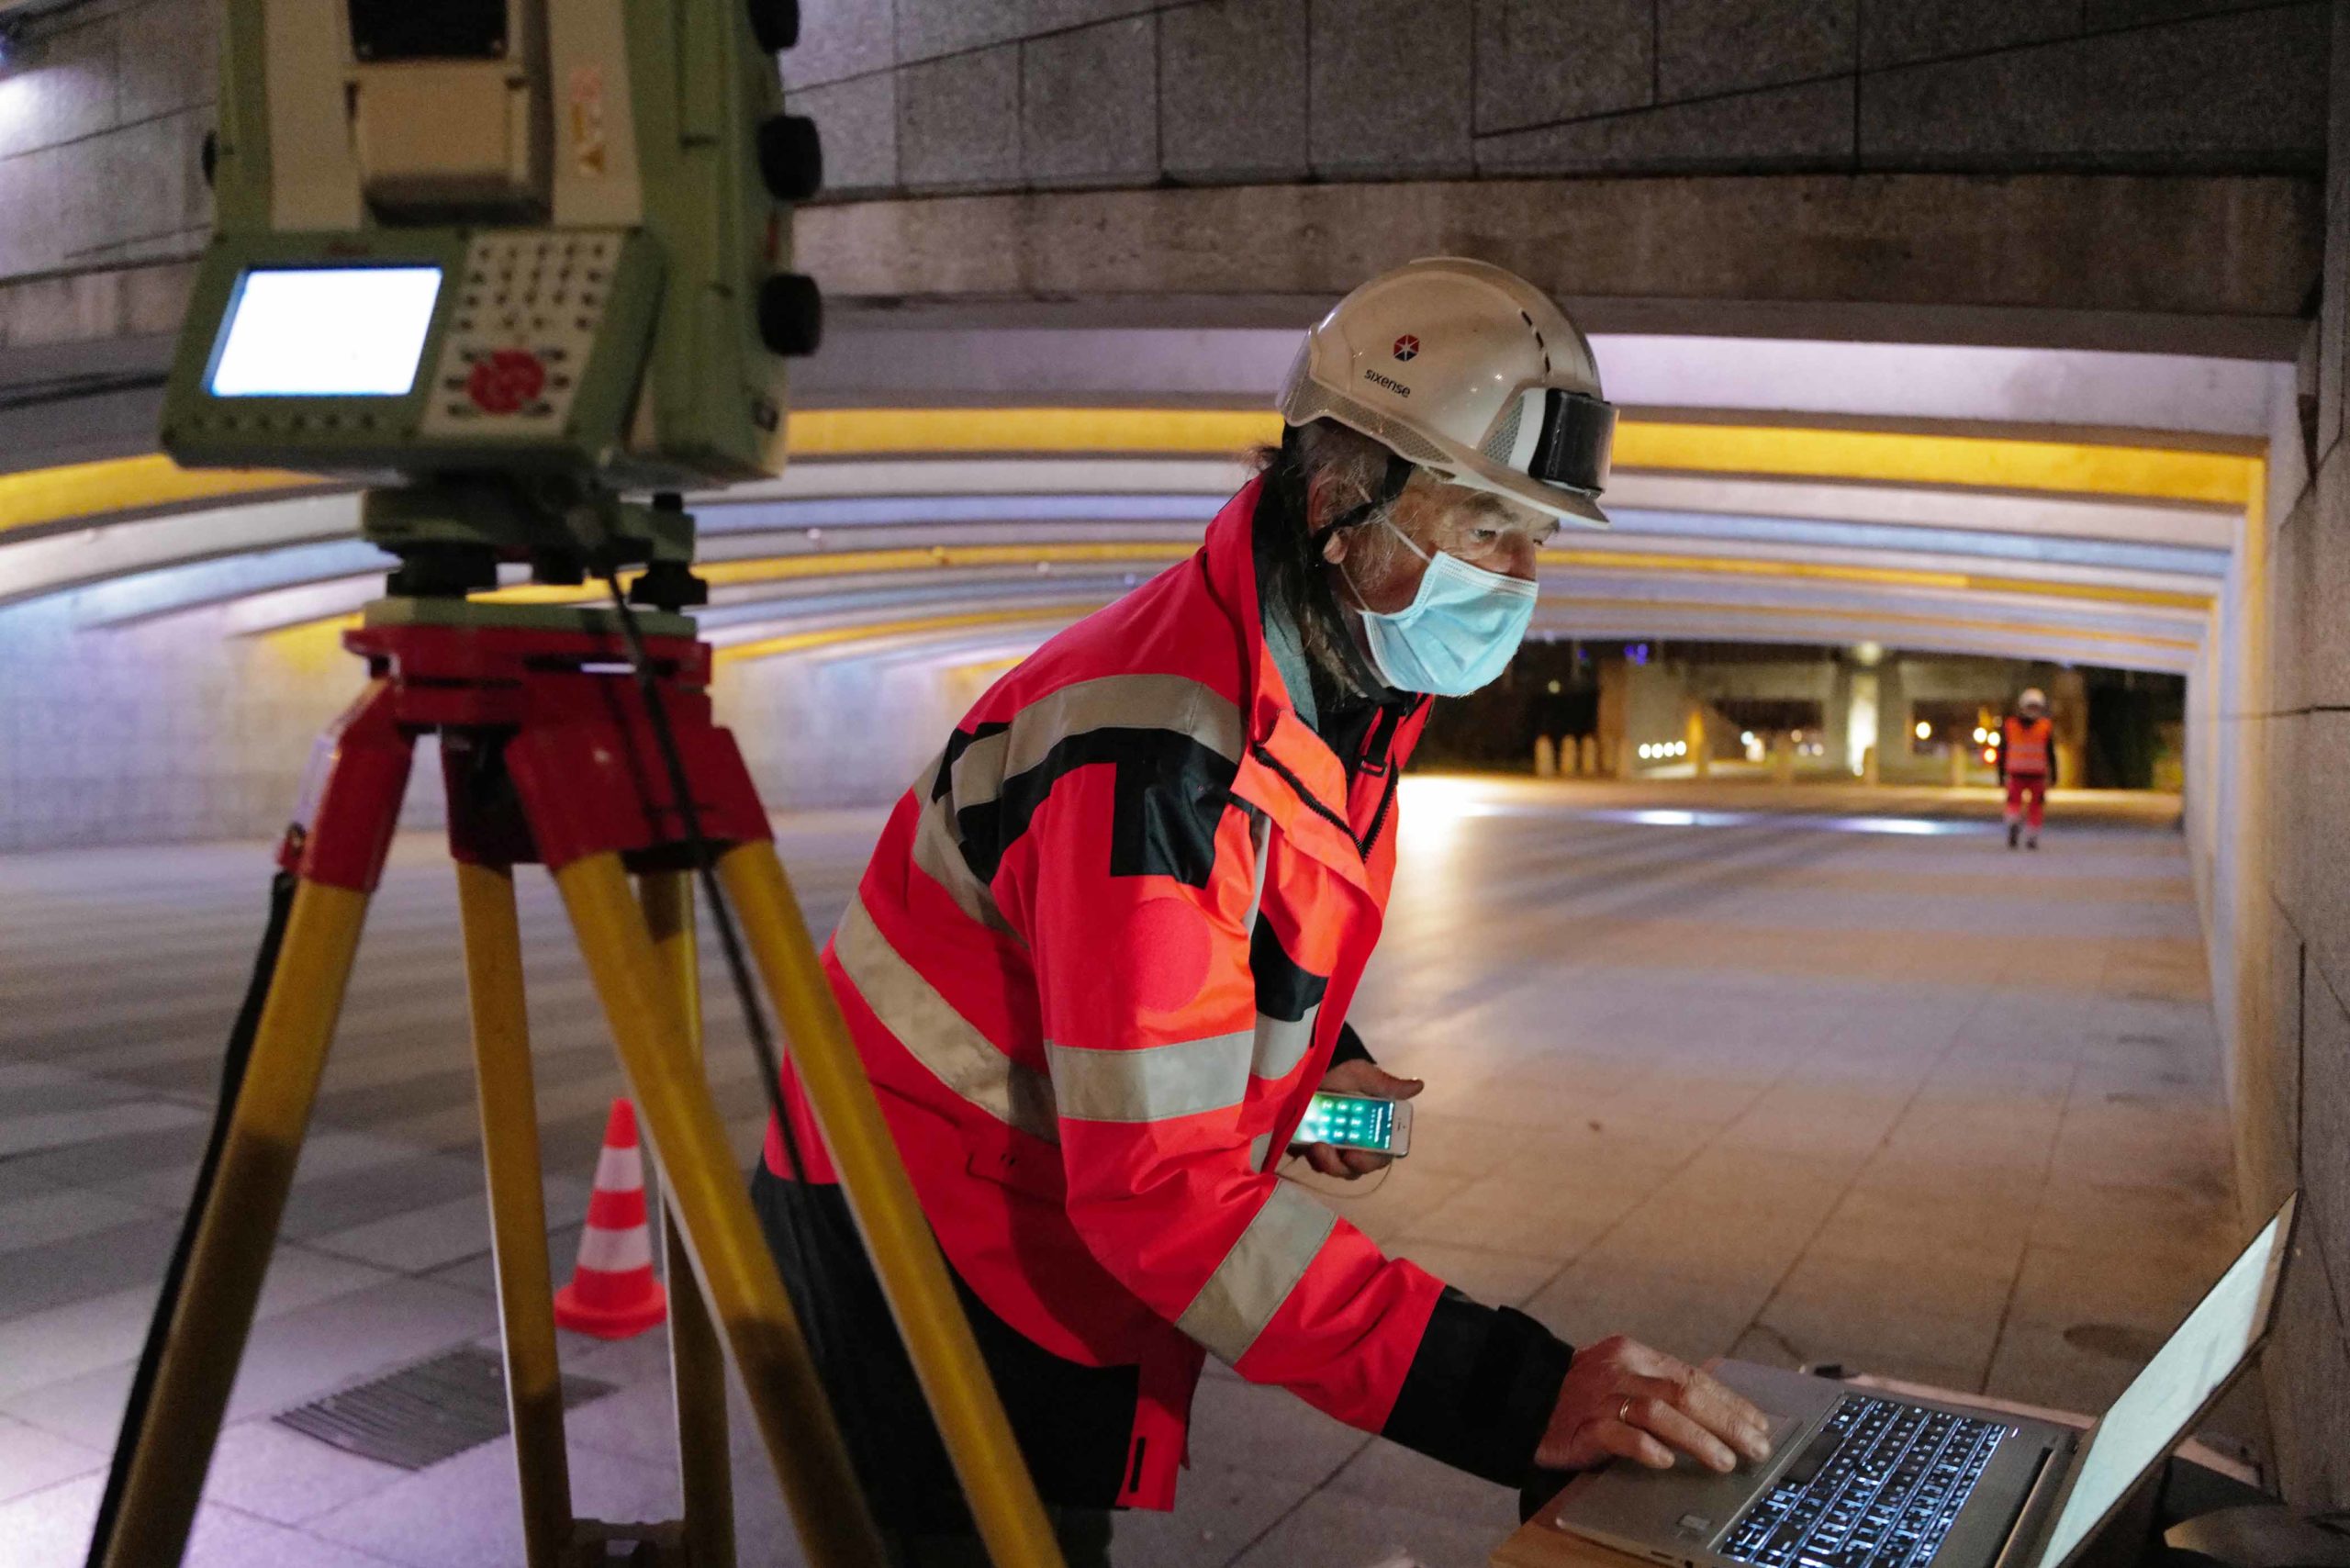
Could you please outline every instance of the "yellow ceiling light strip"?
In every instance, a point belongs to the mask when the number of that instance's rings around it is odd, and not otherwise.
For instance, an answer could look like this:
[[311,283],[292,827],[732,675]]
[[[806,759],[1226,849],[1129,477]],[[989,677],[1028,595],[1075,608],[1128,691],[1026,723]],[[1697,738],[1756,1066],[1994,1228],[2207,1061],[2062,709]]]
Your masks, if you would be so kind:
[[[2255,503],[2261,465],[2258,457],[2165,447],[1800,427],[1627,420],[1617,428],[1614,458],[1620,468],[1967,487],[2159,498],[2245,507]],[[789,451],[800,458],[1047,454],[1236,456],[1279,437],[1281,422],[1270,412],[1223,409],[1002,408],[803,409],[790,418]],[[0,531],[176,507],[333,481],[276,470],[184,470],[162,455],[152,454],[0,476]]]
[[1621,572],[1640,571],[1800,579],[1964,591],[1997,592],[2201,612],[2210,610],[2214,597],[2208,593],[2162,590],[1924,569],[1774,561],[1756,557],[1709,557],[1663,553],[1634,554],[1591,550],[1545,549],[1539,555],[1542,565]]
[[788,420],[788,445],[792,456],[828,457],[889,454],[1067,453],[1238,455],[1253,446],[1279,442],[1283,422],[1271,411],[1131,408],[1013,408],[1009,409],[856,409],[796,410]]
[[1040,607],[961,613],[881,622],[867,622],[797,633],[723,646],[714,649],[713,661],[721,665],[744,662],[851,644],[901,636],[1015,623],[1058,624],[1075,621],[1102,607],[1099,604],[1080,604],[1056,610]]
[[1816,609],[1725,604],[1710,601],[1636,600],[1585,596],[1548,597],[1541,602],[1550,609],[1576,608],[1597,610],[1693,612],[1725,618],[1753,616],[1857,624],[1861,629],[1895,625],[2012,634],[2045,642],[2052,638],[2144,646],[2192,653],[2200,645],[2195,641],[2073,627],[1998,622],[1830,606]]
[[0,534],[19,528],[184,506],[191,503],[329,484],[315,476],[274,470],[185,469],[159,454],[0,475]]
[[[1132,542],[926,546],[816,553],[696,564],[694,573],[714,587],[860,575],[943,569],[1050,565],[1168,565],[1194,554],[1198,546],[1179,542]],[[492,602],[557,604],[600,601],[610,595],[601,583],[573,586],[522,585],[475,596]]]
[[2257,498],[2263,463],[2255,456],[2175,448],[2009,438],[1778,426],[1624,420],[1617,427],[1613,457],[1617,468],[1804,477],[2116,496],[2248,506]]

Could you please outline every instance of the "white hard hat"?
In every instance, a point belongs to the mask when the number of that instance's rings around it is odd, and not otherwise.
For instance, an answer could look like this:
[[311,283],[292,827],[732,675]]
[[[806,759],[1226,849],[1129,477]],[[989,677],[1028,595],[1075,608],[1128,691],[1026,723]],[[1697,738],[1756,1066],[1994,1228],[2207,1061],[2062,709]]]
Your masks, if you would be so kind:
[[1413,262],[1358,286],[1309,332],[1292,366],[1280,399],[1280,412],[1291,426],[1327,418],[1369,435],[1400,456],[1451,483],[1500,495],[1588,527],[1608,523],[1595,501],[1607,478],[1616,410],[1602,398],[1597,369],[1585,337],[1544,293],[1505,269],[1462,258],[1435,258]]
[[2027,711],[2046,710],[2047,702],[2044,693],[2037,688],[2024,689],[2019,700],[2019,709]]

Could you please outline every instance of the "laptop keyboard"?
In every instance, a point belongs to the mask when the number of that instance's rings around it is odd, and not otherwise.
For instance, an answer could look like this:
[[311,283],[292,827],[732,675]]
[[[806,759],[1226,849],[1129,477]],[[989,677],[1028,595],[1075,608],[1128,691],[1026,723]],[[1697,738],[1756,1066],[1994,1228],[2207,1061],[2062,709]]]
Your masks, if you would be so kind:
[[1798,1459],[1735,1521],[1719,1550],[1723,1555],[1762,1568],[1908,1568],[1928,1562],[1942,1542],[2000,1441],[2016,1430],[2010,1427],[1910,1405],[1847,1393]]

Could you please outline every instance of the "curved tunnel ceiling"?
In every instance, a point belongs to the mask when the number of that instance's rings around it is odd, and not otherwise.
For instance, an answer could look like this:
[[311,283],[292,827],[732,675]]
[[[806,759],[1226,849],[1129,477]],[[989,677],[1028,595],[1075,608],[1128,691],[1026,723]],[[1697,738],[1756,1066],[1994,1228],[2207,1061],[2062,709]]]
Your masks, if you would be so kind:
[[[1608,379],[1646,402],[1621,427],[1608,532],[1563,534],[1545,555],[1538,635],[1847,643],[2183,671],[2196,659],[2266,478],[2254,433],[2266,428],[2282,372],[2260,362],[2042,351],[1651,339],[1599,342]],[[820,407],[794,413],[791,467],[776,480],[695,498],[713,601],[703,622],[728,663],[786,657],[965,658],[1005,656],[1183,555],[1248,469],[1237,454],[1279,432],[1272,416],[1227,407],[950,406]],[[71,591],[75,623],[94,633],[170,616],[211,615],[227,634],[301,634],[332,623],[377,592],[384,558],[355,538],[356,498],[295,475],[185,474],[156,456],[0,476],[0,605]],[[1132,394],[1238,398],[1230,386],[1276,374],[1266,334],[1236,361],[1163,333],[1116,366],[1102,359],[1119,333],[1060,345],[993,342],[1011,364],[1058,365],[1032,390],[1102,396],[1114,368]],[[862,361],[811,367],[815,400],[856,391],[905,398],[924,333],[866,332]],[[990,342],[977,331],[952,355],[931,354],[933,395],[969,396]],[[565,590],[515,588],[520,598],[564,598]]]

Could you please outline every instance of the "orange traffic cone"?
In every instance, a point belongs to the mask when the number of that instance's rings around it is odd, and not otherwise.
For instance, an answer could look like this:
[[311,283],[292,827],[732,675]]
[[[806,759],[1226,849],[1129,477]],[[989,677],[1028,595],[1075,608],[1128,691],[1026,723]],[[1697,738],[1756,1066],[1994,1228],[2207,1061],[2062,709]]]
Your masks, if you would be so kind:
[[612,1340],[631,1337],[665,1320],[666,1295],[654,1274],[641,1155],[632,1104],[627,1099],[616,1099],[611,1109],[572,1281],[555,1294],[553,1316],[559,1327]]

